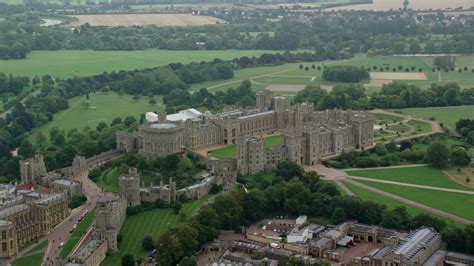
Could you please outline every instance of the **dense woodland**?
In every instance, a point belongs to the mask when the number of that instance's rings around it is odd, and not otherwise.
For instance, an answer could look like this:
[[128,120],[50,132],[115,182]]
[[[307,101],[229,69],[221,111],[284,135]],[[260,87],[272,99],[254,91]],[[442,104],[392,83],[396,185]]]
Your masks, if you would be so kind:
[[[311,49],[327,59],[336,59],[347,57],[359,52],[366,52],[373,55],[435,53],[469,53],[474,51],[474,33],[472,29],[473,20],[468,16],[462,20],[458,18],[446,18],[443,14],[421,15],[411,14],[405,17],[399,12],[345,12],[343,16],[331,13],[318,13],[307,15],[302,21],[295,13],[283,10],[266,10],[260,9],[243,11],[237,8],[230,11],[214,10],[208,14],[218,16],[233,23],[226,25],[213,25],[193,27],[92,27],[86,23],[72,31],[62,26],[46,27],[39,26],[44,8],[32,6],[26,10],[11,6],[1,5],[0,12],[12,10],[5,20],[0,22],[0,59],[22,59],[32,50],[84,49],[103,50],[140,50],[154,48],[178,50],[189,49],[194,50],[205,49],[209,50],[232,49],[266,49],[293,50],[298,48]],[[266,19],[284,17],[277,22],[271,22]]]

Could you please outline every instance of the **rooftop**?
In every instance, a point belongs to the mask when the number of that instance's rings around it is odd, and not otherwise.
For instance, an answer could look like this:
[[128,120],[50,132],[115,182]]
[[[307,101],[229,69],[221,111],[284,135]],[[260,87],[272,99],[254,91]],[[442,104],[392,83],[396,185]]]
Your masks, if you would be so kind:
[[177,122],[178,121],[185,121],[189,119],[194,119],[198,118],[203,115],[202,114],[201,112],[193,108],[189,108],[178,112],[178,113],[167,115],[166,118],[169,121]]
[[154,123],[156,124],[152,124],[151,123],[150,128],[159,129],[168,129],[175,128],[176,126],[175,124],[167,123]]

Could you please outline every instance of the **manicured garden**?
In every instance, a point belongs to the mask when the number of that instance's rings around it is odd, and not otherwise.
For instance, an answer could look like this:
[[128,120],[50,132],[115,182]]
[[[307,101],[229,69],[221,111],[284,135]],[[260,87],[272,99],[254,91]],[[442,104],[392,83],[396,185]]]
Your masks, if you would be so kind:
[[445,188],[464,190],[474,190],[461,185],[449,179],[449,177],[444,174],[442,170],[426,166],[427,167],[412,167],[400,168],[378,169],[346,171],[349,175],[354,176],[366,177],[376,179],[386,180],[412,184],[422,185]]
[[75,246],[80,240],[83,235],[87,230],[91,224],[92,224],[95,211],[95,209],[94,209],[90,211],[89,211],[82,220],[83,221],[79,222],[76,228],[72,233],[68,240],[64,245],[61,251],[59,256],[64,259],[68,257],[68,256],[74,248]]
[[437,191],[427,189],[417,188],[388,184],[377,183],[375,182],[358,180],[358,182],[362,183],[399,196],[434,208],[468,219],[474,221],[474,195],[463,194],[451,192]]
[[[211,155],[216,158],[223,159],[234,159],[236,158],[237,148],[235,144],[231,145],[229,145],[223,148],[210,151]],[[269,148],[277,146],[281,144],[281,141],[280,136],[270,136],[266,138],[265,137],[265,142],[264,144],[266,148]]]
[[[125,253],[129,253],[133,254],[135,258],[145,257],[146,253],[142,248],[142,239],[147,235],[152,236],[153,239],[158,239],[161,234],[166,230],[171,228],[176,225],[181,221],[178,215],[174,213],[172,209],[152,209],[154,210],[145,211],[136,215],[128,216],[127,217],[120,233],[122,235],[123,239],[120,244],[119,251],[107,257],[106,258],[101,265],[106,266],[113,266],[121,264],[121,258]],[[199,209],[211,196],[208,195],[196,200],[184,203],[182,207],[188,218]]]

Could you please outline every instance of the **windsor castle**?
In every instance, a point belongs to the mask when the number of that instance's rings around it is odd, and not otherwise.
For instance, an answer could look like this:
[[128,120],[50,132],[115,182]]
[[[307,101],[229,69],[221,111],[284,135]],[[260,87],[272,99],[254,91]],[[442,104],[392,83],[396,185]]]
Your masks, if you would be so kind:
[[[300,165],[314,165],[328,157],[352,150],[367,148],[373,145],[373,136],[374,116],[364,111],[351,111],[333,110],[315,111],[313,103],[298,103],[292,106],[288,98],[274,95],[270,90],[256,92],[256,107],[251,110],[228,110],[222,113],[212,114],[210,112],[202,113],[194,109],[187,109],[175,114],[167,115],[163,113],[146,113],[147,122],[142,125],[137,132],[117,132],[117,149],[128,152],[136,149],[143,156],[148,158],[159,157],[197,150],[208,146],[237,144],[237,152],[235,160],[225,160],[219,163],[213,158],[207,158],[213,161],[212,166],[214,172],[239,172],[244,175],[272,169],[276,167],[279,162],[286,160],[293,161]],[[269,148],[265,147],[263,137],[270,135],[279,135],[281,139],[279,146]]]

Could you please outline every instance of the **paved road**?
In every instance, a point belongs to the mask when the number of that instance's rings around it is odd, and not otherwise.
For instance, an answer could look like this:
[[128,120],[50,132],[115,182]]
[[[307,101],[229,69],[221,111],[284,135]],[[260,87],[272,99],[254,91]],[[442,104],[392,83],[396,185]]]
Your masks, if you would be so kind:
[[319,173],[320,174],[324,174],[325,176],[322,180],[331,180],[335,181],[336,185],[340,187],[343,191],[345,191],[347,195],[351,196],[355,196],[355,194],[344,184],[339,180],[347,179],[348,178],[347,173],[341,170],[336,169],[332,168],[329,168],[321,164],[317,164],[319,165],[305,166],[304,167],[305,171],[315,171]]
[[405,165],[399,165],[389,166],[377,167],[359,168],[351,168],[341,169],[344,171],[358,171],[369,170],[386,169],[401,168],[405,168],[422,167],[429,166],[429,164],[409,164]]
[[441,216],[461,223],[466,224],[474,224],[474,221],[469,220],[449,213],[436,209],[414,201],[409,200],[405,198],[395,195],[373,187],[363,184],[352,179],[346,179],[346,181],[352,184],[380,195],[384,196],[415,207]]
[[49,241],[48,249],[45,253],[43,260],[43,265],[52,265],[52,260],[60,255],[60,243],[66,243],[70,236],[70,231],[74,224],[77,223],[80,217],[85,211],[86,209],[90,211],[95,207],[97,202],[102,201],[109,199],[113,199],[115,196],[111,193],[106,193],[101,190],[97,185],[88,178],[88,171],[85,171],[75,178],[77,180],[82,181],[83,191],[87,198],[88,199],[86,203],[72,212],[71,215],[60,224],[47,236]]
[[374,182],[381,183],[390,184],[409,187],[420,188],[426,189],[433,190],[448,192],[465,194],[474,195],[474,191],[462,190],[437,187],[422,185],[413,184],[401,182],[385,180],[381,179],[370,178],[354,176],[349,176],[350,179],[360,180]]

